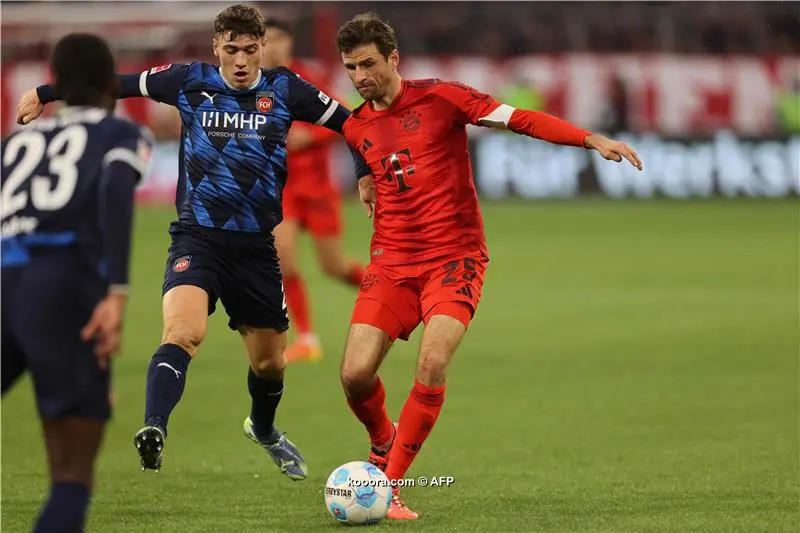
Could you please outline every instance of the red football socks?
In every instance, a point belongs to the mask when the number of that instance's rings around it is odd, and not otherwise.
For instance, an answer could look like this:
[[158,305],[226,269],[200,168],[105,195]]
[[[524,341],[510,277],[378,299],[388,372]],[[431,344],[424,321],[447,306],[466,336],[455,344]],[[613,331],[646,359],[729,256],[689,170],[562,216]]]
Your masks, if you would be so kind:
[[432,388],[415,381],[414,385],[400,415],[397,432],[390,457],[386,473],[388,478],[394,480],[403,479],[406,473],[427,437],[430,433],[440,413],[444,401],[445,385]]
[[386,447],[392,437],[393,425],[388,416],[385,406],[385,390],[380,378],[376,378],[376,383],[374,388],[369,395],[361,399],[355,400],[348,398],[348,404],[355,415],[365,426],[369,434],[372,446],[376,448]]
[[301,277],[297,275],[289,275],[284,277],[284,288],[288,309],[290,314],[299,334],[303,334],[311,332],[311,322],[307,297],[303,281]]
[[355,287],[359,287],[363,278],[365,273],[365,268],[361,265],[356,263],[351,266],[346,279],[347,283]]

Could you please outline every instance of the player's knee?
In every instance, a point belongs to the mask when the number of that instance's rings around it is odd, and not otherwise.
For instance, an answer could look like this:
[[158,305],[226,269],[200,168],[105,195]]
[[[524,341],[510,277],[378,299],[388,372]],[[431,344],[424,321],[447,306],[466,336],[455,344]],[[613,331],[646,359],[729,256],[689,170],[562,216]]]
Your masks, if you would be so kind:
[[184,350],[193,358],[204,338],[205,334],[204,328],[198,327],[193,327],[190,325],[182,323],[176,323],[174,324],[168,324],[165,326],[162,338],[162,344],[171,344],[179,346]]
[[287,250],[283,253],[279,250],[278,256],[281,273],[284,278],[299,275],[299,268],[295,259],[294,253]]
[[351,351],[346,353],[343,362],[340,373],[341,382],[347,398],[358,398],[368,394],[372,389],[375,378],[377,374],[375,365],[370,363],[368,358],[359,356]]
[[429,349],[420,351],[416,374],[416,380],[429,387],[436,387],[445,384],[447,375],[447,371],[451,357],[450,355],[441,350],[433,349]]
[[344,256],[337,242],[333,241],[329,238],[319,238],[317,245],[317,257],[318,263],[321,269],[326,276],[339,279],[346,279],[350,269],[350,264]]
[[391,341],[388,335],[376,327],[363,324],[353,324],[350,330],[340,371],[340,377],[346,396],[352,399],[356,399],[368,394],[373,389],[374,381],[383,358],[391,345]]
[[285,370],[287,364],[283,349],[264,351],[251,358],[250,367],[256,375],[261,378],[272,378],[276,379],[281,377]]
[[55,483],[71,483],[83,485],[91,487],[94,475],[94,457],[85,457],[81,454],[59,453],[51,454],[49,457],[51,481]]
[[286,279],[298,277],[301,274],[297,265],[291,262],[281,262],[280,267],[281,273],[283,278]]
[[346,263],[338,258],[329,258],[322,256],[324,257],[320,257],[320,265],[323,272],[326,276],[334,278],[346,278],[348,274],[348,269]]

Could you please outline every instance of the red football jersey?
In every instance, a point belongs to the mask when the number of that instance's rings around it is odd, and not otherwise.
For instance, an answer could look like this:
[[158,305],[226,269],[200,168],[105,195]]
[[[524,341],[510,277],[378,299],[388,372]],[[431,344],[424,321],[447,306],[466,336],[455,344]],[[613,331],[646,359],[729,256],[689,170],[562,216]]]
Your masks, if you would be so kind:
[[501,104],[490,96],[465,85],[431,79],[427,80],[403,80],[401,91],[388,110],[375,110],[370,102],[363,103],[344,124],[343,132],[350,146],[359,151],[371,170],[377,198],[371,247],[372,263],[395,265],[419,263],[452,254],[477,253],[488,257],[482,216],[479,206],[468,150],[467,124],[478,125],[478,121],[490,115]]

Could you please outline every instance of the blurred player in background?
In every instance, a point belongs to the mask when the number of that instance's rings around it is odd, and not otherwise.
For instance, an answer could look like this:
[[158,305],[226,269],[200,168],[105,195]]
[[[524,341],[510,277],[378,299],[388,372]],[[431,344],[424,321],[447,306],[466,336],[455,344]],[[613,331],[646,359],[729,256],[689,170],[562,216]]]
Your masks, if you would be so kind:
[[[344,135],[352,148],[359,150],[372,172],[359,178],[361,199],[374,222],[370,261],[353,312],[340,376],[352,411],[368,430],[372,446],[369,460],[394,480],[402,479],[436,422],[444,401],[447,368],[479,304],[488,257],[483,225],[469,160],[466,124],[506,130],[558,144],[596,150],[606,159],[620,162],[624,158],[641,170],[641,162],[629,146],[586,131],[545,113],[516,109],[463,84],[435,79],[403,81],[397,70],[399,61],[398,44],[393,28],[374,14],[359,15],[339,29],[337,42],[347,73],[365,101],[344,124]],[[406,340],[421,321],[424,325],[414,384],[395,428],[385,410],[385,391],[377,372],[391,342],[398,338]],[[396,489],[388,517],[392,519],[414,519],[419,516],[403,503]]]
[[[283,474],[294,481],[307,478],[307,467],[298,449],[273,424],[284,387],[286,333],[288,321],[279,265],[272,230],[282,219],[281,198],[286,176],[286,150],[284,144],[290,124],[296,120],[318,124],[339,132],[350,111],[286,68],[262,69],[265,23],[262,13],[252,5],[234,5],[220,12],[214,23],[213,49],[220,65],[197,62],[159,66],[140,73],[120,76],[120,98],[145,96],[180,109],[183,131],[179,183],[183,183],[178,220],[170,225],[171,245],[165,273],[162,308],[164,322],[162,343],[151,359],[147,375],[145,426],[133,437],[143,470],[161,468],[168,418],[183,394],[188,367],[206,334],[208,319],[220,298],[229,316],[229,327],[241,334],[249,357],[248,386],[252,402],[250,415],[244,419],[245,435],[264,448]],[[24,123],[40,115],[44,104],[62,96],[45,85],[23,96],[17,119]]]
[[[364,269],[360,263],[345,256],[340,239],[342,228],[339,191],[332,179],[330,165],[331,143],[340,138],[335,132],[318,126],[296,123],[291,126],[287,142],[288,156],[288,176],[283,198],[284,220],[274,229],[275,243],[280,261],[288,310],[297,330],[297,336],[286,352],[287,362],[319,359],[322,355],[321,346],[312,324],[310,308],[303,279],[298,264],[298,239],[301,231],[306,230],[312,235],[318,261],[325,274],[355,287],[361,283]],[[318,76],[312,74],[310,69],[293,58],[294,31],[286,21],[267,19],[266,26],[265,64],[270,68],[285,66],[319,88]]]
[[31,374],[46,445],[50,475],[50,492],[33,531],[82,531],[93,487],[94,465],[110,415],[110,358],[119,348],[127,292],[135,186],[146,171],[151,145],[137,125],[113,116],[117,89],[113,55],[105,42],[95,35],[72,34],[61,39],[54,48],[51,63],[56,89],[66,103],[53,118],[45,119],[8,137],[2,143],[2,390],[3,396],[25,371]]

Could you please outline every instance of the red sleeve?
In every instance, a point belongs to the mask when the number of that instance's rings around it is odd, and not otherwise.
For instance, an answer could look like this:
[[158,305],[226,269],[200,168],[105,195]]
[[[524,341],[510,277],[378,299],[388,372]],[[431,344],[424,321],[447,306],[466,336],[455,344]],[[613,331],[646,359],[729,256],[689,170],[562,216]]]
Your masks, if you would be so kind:
[[501,104],[488,94],[482,93],[472,87],[456,82],[441,82],[436,85],[434,90],[436,94],[451,104],[455,111],[457,120],[463,124],[481,125],[479,121],[488,116],[501,105]]
[[543,112],[515,109],[507,124],[508,129],[516,133],[547,141],[556,144],[580,147],[585,147],[584,141],[591,132],[581,128],[561,119]]
[[454,82],[444,82],[436,86],[436,93],[455,107],[457,118],[464,124],[488,126],[492,123],[501,123],[508,129],[513,132],[557,144],[584,147],[584,140],[591,132],[551,115],[540,112],[513,108],[497,101],[493,97],[467,85]]

